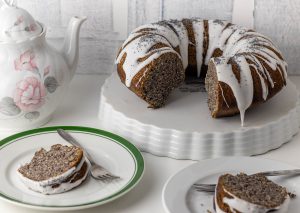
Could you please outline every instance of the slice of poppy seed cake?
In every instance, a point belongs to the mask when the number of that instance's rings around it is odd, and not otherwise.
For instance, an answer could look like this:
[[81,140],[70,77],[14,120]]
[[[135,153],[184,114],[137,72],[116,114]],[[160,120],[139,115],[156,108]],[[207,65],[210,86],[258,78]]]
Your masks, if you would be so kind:
[[216,187],[214,199],[214,206],[217,213],[254,213],[279,212],[288,212],[288,208],[290,200],[290,193],[283,187],[275,183],[264,176],[260,174],[248,175],[241,173],[237,175],[226,174],[219,177],[218,183]]
[[86,178],[89,171],[89,165],[83,155],[83,149],[73,146],[64,146],[60,144],[53,145],[49,151],[47,151],[43,148],[36,152],[30,163],[25,164],[18,169],[18,173],[22,182],[30,189],[34,191],[39,192],[43,194],[55,194],[65,192],[70,190],[76,187],[82,183]]

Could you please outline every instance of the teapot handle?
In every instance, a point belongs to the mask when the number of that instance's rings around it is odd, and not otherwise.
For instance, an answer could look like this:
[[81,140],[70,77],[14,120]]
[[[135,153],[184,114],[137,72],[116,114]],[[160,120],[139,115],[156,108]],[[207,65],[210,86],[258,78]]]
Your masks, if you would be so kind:
[[15,1],[13,0],[2,0],[3,4],[10,7],[15,6]]

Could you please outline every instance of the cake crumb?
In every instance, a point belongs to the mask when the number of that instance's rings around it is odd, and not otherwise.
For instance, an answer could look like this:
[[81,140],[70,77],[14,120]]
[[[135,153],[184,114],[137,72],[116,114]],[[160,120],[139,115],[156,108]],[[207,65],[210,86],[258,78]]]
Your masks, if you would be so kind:
[[296,198],[297,195],[293,193],[289,192],[288,193],[289,197],[292,199]]

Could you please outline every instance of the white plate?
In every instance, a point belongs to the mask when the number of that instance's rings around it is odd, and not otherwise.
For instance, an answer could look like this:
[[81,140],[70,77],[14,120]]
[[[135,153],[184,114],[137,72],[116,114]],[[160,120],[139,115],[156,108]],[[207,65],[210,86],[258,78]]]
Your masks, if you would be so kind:
[[239,115],[217,119],[213,119],[210,114],[207,104],[207,94],[201,85],[184,85],[180,88],[175,90],[168,99],[166,106],[155,110],[147,108],[147,103],[139,98],[122,84],[116,72],[115,71],[106,81],[102,88],[99,110],[99,119],[101,128],[115,133],[133,142],[140,150],[161,156],[166,156],[178,159],[191,159],[196,160],[236,155],[237,156],[246,156],[264,153],[268,151],[279,147],[290,140],[299,130],[300,122],[300,106],[298,96],[298,92],[294,84],[290,80],[284,89],[267,102],[251,109],[247,110],[245,120],[245,127],[240,127],[240,119]]
[[[124,139],[111,133],[96,129],[84,127],[65,127],[50,127],[32,130],[20,133],[7,138],[0,142],[0,154],[1,158],[0,165],[0,198],[17,205],[36,209],[51,210],[69,210],[82,209],[97,206],[113,200],[125,194],[137,184],[141,178],[144,170],[144,162],[141,154],[136,147]],[[35,152],[42,147],[46,149],[55,144],[68,144],[56,132],[57,128],[62,128],[66,130],[79,140],[89,153],[94,157],[96,161],[115,174],[121,177],[121,179],[106,183],[89,178],[81,185],[71,191],[55,195],[43,195],[32,191],[26,188],[16,175],[16,172],[20,165],[30,161]]]
[[[216,183],[218,178],[221,174],[228,173],[234,174],[239,172],[252,173],[269,170],[292,169],[296,169],[297,167],[271,160],[261,158],[247,157],[226,157],[217,159],[207,160],[193,164],[183,169],[168,180],[164,187],[162,195],[163,204],[165,209],[168,213],[206,213],[208,210],[214,213],[213,204],[213,193],[197,192],[191,187],[195,183]],[[270,179],[281,185],[286,187],[290,192],[295,193],[297,197],[291,201],[288,213],[298,213],[300,208],[300,176],[291,177],[283,176],[281,177],[274,177]]]

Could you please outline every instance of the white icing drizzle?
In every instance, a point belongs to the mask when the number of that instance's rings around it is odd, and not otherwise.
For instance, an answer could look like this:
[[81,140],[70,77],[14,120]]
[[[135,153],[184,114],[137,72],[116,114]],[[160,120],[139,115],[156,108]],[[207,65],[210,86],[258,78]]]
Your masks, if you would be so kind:
[[252,104],[253,96],[253,81],[250,69],[248,64],[245,58],[241,55],[242,56],[238,56],[234,57],[235,62],[241,67],[243,67],[240,71],[240,81],[238,81],[238,80],[232,71],[232,69],[231,64],[227,64],[227,60],[224,58],[218,58],[219,60],[216,64],[215,59],[213,59],[216,66],[216,69],[218,80],[230,86],[235,97],[236,98],[238,107],[240,111],[241,119],[241,124],[243,127],[244,123],[244,115],[247,108]]
[[[245,112],[252,104],[254,92],[251,68],[258,74],[262,90],[262,96],[263,100],[267,100],[269,93],[269,85],[274,89],[275,83],[272,77],[272,72],[278,72],[284,82],[286,82],[287,76],[287,63],[277,55],[273,50],[281,54],[273,43],[266,37],[258,33],[236,25],[224,21],[214,20],[208,20],[209,37],[208,48],[204,62],[206,66],[212,59],[218,71],[218,80],[227,84],[233,91],[241,117],[241,124],[244,125],[244,116]],[[130,88],[132,79],[141,69],[165,53],[175,53],[182,61],[183,67],[187,69],[188,63],[188,47],[189,43],[188,32],[182,21],[164,21],[166,22],[145,25],[140,27],[133,31],[123,45],[121,51],[116,60],[116,64],[120,62],[125,53],[127,54],[123,67],[126,77],[125,85]],[[195,41],[197,68],[197,76],[200,76],[203,59],[203,46],[204,24],[203,20],[198,19],[191,20],[196,42]],[[241,78],[239,82],[233,74],[232,67],[227,63],[233,59],[239,68]],[[223,52],[222,57],[217,59],[219,63],[212,57],[213,51],[218,48]],[[150,48],[158,43],[162,43],[167,46],[149,52]],[[139,63],[139,59],[146,57],[149,56],[145,61]],[[173,49],[179,46],[180,55]],[[268,66],[271,70],[267,70],[264,63]],[[223,94],[224,99],[227,105],[227,103]]]
[[[86,172],[83,178],[80,179],[73,183],[69,182],[63,183],[64,181],[74,174],[80,170],[85,162],[87,162],[85,157],[83,157],[79,164],[75,167],[73,167],[64,173],[58,176],[42,181],[35,181],[28,178],[22,175],[21,173],[17,172],[20,179],[24,184],[26,186],[30,189],[34,191],[39,192],[43,194],[55,194],[64,192],[69,190],[81,184],[81,183],[86,177],[89,171],[89,163],[87,163],[88,167]],[[59,187],[53,188],[51,187],[56,184],[60,184]]]
[[266,84],[266,80],[264,79],[269,79],[270,85],[271,83],[272,88],[274,87],[274,83],[268,72],[266,70],[257,59],[257,58],[250,55],[245,56],[248,58],[250,57],[250,60],[255,64],[250,64],[249,66],[255,69],[260,79],[262,90],[262,96],[264,100],[266,100],[269,93],[268,85]]
[[229,104],[228,104],[224,95],[224,93],[223,88],[219,85],[218,85],[221,91],[221,94],[228,109],[229,108],[230,108]]
[[89,172],[88,173],[89,167],[88,169],[83,177],[72,183],[71,182],[61,183],[58,188],[53,188],[49,186],[46,187],[42,193],[41,191],[41,193],[49,195],[53,194],[57,194],[61,193],[66,192],[78,186],[86,179]]
[[209,20],[208,23],[208,30],[209,39],[207,53],[205,59],[205,64],[207,65],[214,51],[218,45],[220,40],[219,38],[222,31],[228,22],[217,20]]
[[203,41],[204,25],[203,20],[193,20],[192,23],[194,33],[195,37],[196,56],[197,66],[197,77],[200,77],[202,64],[203,60]]
[[[151,25],[146,25],[144,29],[153,29],[148,31],[146,35],[145,32],[137,32],[142,29],[135,30],[124,43],[123,48],[120,53],[116,60],[116,63],[119,63],[125,53],[127,54],[126,59],[123,65],[123,70],[125,71],[126,77],[125,83],[127,87],[131,87],[131,82],[135,75],[144,67],[154,60],[158,58],[163,54],[168,53],[172,53],[176,54],[180,59],[181,57],[174,49],[174,47],[179,46],[180,41],[173,30],[168,27],[160,25]],[[158,43],[162,43],[168,46],[156,49],[149,51],[151,47]],[[143,58],[149,56],[145,61],[139,62],[139,59]]]
[[[159,49],[155,49],[150,51],[149,50],[152,46],[159,42],[165,44],[169,44],[167,40],[163,37],[158,35],[153,34],[151,39],[150,40],[148,35],[143,35],[136,39],[130,42],[122,51],[119,56],[117,60],[117,63],[119,63],[122,57],[125,52],[129,54],[125,61],[123,65],[123,68],[126,73],[126,78],[125,83],[127,87],[130,87],[131,83],[132,80],[137,73],[144,67],[155,59],[159,58],[162,54],[167,53],[174,52],[172,53],[178,54],[173,48],[169,47],[164,47]],[[147,56],[149,55],[149,57],[145,60],[141,62],[140,63],[137,59],[145,58]]]
[[177,21],[175,22],[171,22],[169,23],[173,26],[177,33],[180,41],[179,46],[180,52],[181,58],[182,56],[182,61],[184,69],[186,69],[188,65],[188,49],[189,43],[188,32],[186,28],[182,22],[181,21]]
[[[283,203],[279,206],[275,208],[267,208],[263,206],[251,203],[241,199],[229,192],[224,189],[224,191],[228,194],[234,198],[230,198],[224,197],[223,199],[223,203],[228,205],[230,209],[231,212],[236,213],[236,211],[242,212],[244,213],[248,212],[255,213],[266,213],[271,211],[272,210],[277,210],[274,212],[279,213],[284,213],[288,212],[289,202],[290,204],[290,198],[288,194],[287,196]],[[216,213],[226,213],[222,210],[221,210],[216,199],[216,194],[215,192],[214,200],[216,211]]]

